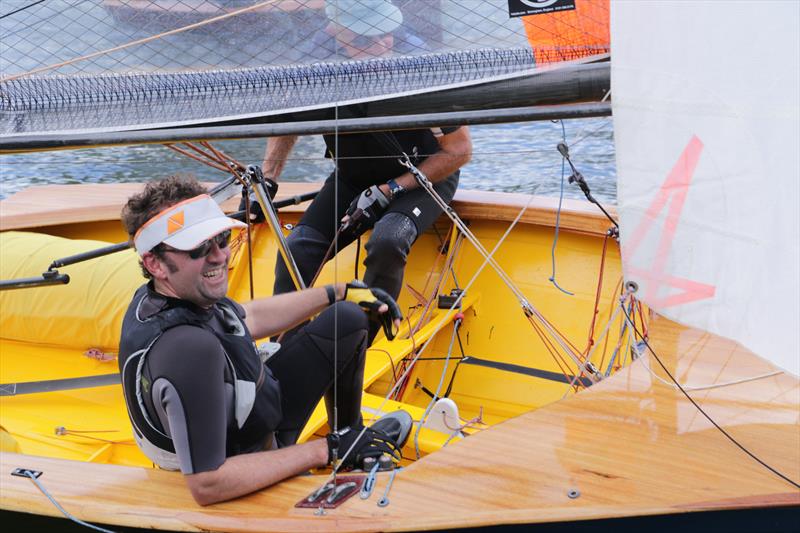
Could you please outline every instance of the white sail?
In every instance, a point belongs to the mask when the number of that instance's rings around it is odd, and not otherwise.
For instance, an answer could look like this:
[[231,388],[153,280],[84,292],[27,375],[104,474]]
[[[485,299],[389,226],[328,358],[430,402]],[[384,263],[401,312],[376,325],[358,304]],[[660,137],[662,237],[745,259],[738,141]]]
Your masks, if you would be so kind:
[[639,283],[639,297],[666,317],[734,339],[791,373],[800,374],[800,217],[800,200],[800,2],[788,0],[749,2],[694,1],[612,1],[612,90],[623,261],[626,279]]

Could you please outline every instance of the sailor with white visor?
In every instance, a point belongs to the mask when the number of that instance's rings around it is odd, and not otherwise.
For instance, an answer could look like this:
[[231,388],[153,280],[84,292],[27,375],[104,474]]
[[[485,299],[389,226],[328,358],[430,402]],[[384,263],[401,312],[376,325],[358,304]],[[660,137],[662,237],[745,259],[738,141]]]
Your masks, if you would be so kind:
[[[130,198],[121,216],[138,254],[148,282],[137,290],[123,320],[119,358],[123,389],[136,443],[145,455],[162,468],[181,471],[195,500],[202,505],[231,499],[260,489],[284,479],[327,464],[352,449],[343,467],[354,466],[365,458],[386,453],[399,460],[399,450],[411,424],[400,424],[396,416],[383,431],[373,428],[362,432],[361,402],[368,321],[367,313],[392,316],[396,328],[401,317],[396,303],[384,293],[358,285],[339,283],[267,298],[260,298],[240,304],[227,297],[231,231],[245,225],[226,216],[194,178],[176,176],[147,184],[144,191]],[[319,400],[325,397],[331,428],[335,409],[340,431],[331,438],[295,444]],[[278,352],[263,363],[253,339],[268,337],[309,320]]]

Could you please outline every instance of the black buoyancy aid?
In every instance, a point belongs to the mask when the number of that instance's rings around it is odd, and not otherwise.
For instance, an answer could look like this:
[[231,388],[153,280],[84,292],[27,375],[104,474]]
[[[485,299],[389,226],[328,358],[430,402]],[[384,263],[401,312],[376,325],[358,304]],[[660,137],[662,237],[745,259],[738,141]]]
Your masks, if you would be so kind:
[[[148,284],[137,289],[124,317],[118,359],[125,398],[137,445],[154,462],[163,468],[178,469],[179,465],[172,440],[163,430],[156,414],[146,407],[142,390],[142,371],[148,353],[155,342],[166,330],[181,325],[200,327],[214,334],[219,340],[226,355],[228,367],[225,380],[233,386],[236,421],[227,428],[226,453],[228,457],[252,450],[266,442],[279,424],[282,416],[280,387],[270,369],[263,364],[252,338],[243,321],[243,310],[229,298],[222,299],[210,309],[203,309],[183,300],[167,297],[155,292]],[[215,324],[224,324],[226,331],[219,331]],[[215,312],[219,320],[211,320]]]

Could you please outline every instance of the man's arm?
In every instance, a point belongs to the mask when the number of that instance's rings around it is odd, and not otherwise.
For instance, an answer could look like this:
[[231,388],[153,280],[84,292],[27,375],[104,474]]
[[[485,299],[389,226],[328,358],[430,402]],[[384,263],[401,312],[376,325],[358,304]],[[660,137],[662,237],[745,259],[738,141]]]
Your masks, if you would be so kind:
[[325,438],[274,450],[245,454],[230,457],[216,470],[187,475],[185,477],[189,488],[196,502],[203,506],[235,498],[256,491],[313,468],[324,466],[328,460],[328,447]]
[[288,158],[299,136],[295,135],[272,137],[268,139],[263,162],[262,167],[265,176],[277,182],[286,164]]
[[[323,310],[330,303],[325,287],[315,287],[309,289],[280,294],[275,296],[253,300],[242,304],[246,312],[245,323],[254,338],[262,338],[276,334],[297,325]],[[334,285],[337,300],[343,300],[345,292],[345,283],[339,283]]]
[[[433,184],[452,174],[468,162],[472,155],[472,143],[468,127],[463,126],[452,132],[441,136],[437,138],[440,146],[440,150],[423,161],[418,167],[428,178]],[[394,180],[406,190],[411,190],[418,187],[417,181],[410,173],[406,172]],[[389,198],[389,186],[382,183],[378,188]]]

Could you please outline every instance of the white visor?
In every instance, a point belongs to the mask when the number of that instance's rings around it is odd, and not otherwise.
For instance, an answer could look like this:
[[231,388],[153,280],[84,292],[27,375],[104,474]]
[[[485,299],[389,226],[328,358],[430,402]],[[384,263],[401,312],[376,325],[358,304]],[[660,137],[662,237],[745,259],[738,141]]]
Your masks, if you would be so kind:
[[154,216],[139,229],[134,237],[134,243],[137,253],[141,256],[162,242],[173,248],[186,251],[195,248],[208,239],[226,230],[234,228],[245,228],[246,224],[227,217],[214,200],[206,193],[173,205]]

